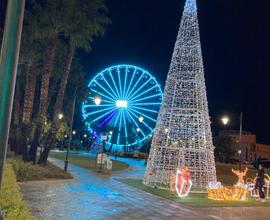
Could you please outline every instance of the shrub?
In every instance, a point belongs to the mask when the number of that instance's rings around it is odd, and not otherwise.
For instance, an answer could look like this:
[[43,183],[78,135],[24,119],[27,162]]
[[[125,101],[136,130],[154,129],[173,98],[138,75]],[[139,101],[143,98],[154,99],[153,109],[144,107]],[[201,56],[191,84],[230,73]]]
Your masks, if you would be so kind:
[[34,165],[30,163],[26,163],[22,161],[23,160],[17,158],[9,159],[9,163],[13,166],[17,179],[17,181],[21,182],[28,181],[44,180],[53,179],[72,179],[72,177],[69,172],[64,172],[63,170],[58,167],[55,166],[48,162],[49,163],[45,166]]
[[0,194],[0,206],[4,213],[5,220],[30,220],[34,219],[34,218],[27,207],[26,203],[23,201],[22,196],[20,192],[19,187],[16,181],[16,177],[11,164],[7,163],[5,167],[3,182],[2,189],[1,187]]

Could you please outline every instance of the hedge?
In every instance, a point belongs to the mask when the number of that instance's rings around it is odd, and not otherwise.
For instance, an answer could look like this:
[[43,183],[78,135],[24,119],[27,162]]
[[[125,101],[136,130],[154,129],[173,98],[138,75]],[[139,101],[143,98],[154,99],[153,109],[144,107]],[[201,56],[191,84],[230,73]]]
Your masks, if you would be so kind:
[[27,207],[27,204],[23,201],[20,189],[17,183],[15,174],[11,164],[7,163],[5,167],[2,187],[0,191],[0,207],[4,213],[4,219],[7,220],[31,220],[35,219],[32,215]]

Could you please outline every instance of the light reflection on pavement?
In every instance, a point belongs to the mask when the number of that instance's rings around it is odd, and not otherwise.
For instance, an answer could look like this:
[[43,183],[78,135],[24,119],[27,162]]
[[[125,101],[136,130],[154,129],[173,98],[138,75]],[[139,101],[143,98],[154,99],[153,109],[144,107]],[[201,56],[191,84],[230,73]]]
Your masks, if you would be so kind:
[[[91,172],[83,168],[70,164],[69,170],[77,181],[60,183],[58,182],[32,182],[21,184],[21,188],[25,199],[34,215],[40,219],[57,220],[75,220],[117,219],[206,219],[210,218],[203,218],[200,214],[189,208],[182,206],[178,203],[149,194],[119,182],[112,177],[104,176]],[[129,164],[132,168],[118,172],[113,177],[136,178],[142,178],[145,170],[145,165],[143,160],[135,160],[123,158],[116,158]],[[56,165],[63,167],[63,161],[55,159],[49,159]]]

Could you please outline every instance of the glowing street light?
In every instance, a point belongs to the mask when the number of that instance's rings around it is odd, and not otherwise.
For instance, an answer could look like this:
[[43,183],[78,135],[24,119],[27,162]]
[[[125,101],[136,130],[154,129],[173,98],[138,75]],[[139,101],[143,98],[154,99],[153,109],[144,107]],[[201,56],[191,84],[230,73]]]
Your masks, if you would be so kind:
[[109,131],[109,134],[112,135],[113,133],[113,131]]
[[144,121],[144,117],[142,116],[139,117],[139,122],[143,123],[142,122]]
[[100,105],[102,101],[102,99],[101,98],[97,96],[96,98],[95,96],[94,102],[96,105]]
[[225,116],[221,118],[222,123],[225,125],[226,125],[230,122],[230,118],[227,116]]
[[59,114],[58,115],[58,119],[60,120],[65,116],[61,113]]
[[87,138],[87,134],[84,134],[84,138]]
[[75,129],[72,133],[74,136],[76,133]]
[[139,132],[142,130],[139,128],[136,129],[138,133]]

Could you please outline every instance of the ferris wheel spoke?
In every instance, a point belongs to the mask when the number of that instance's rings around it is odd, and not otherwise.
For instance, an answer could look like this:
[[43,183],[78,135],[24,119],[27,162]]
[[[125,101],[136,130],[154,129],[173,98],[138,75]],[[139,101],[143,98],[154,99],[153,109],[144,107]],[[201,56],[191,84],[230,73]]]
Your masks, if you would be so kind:
[[123,98],[122,87],[120,76],[120,67],[118,67],[117,70],[118,79],[120,94],[120,98]]
[[105,107],[109,107],[113,105],[109,104],[104,104],[98,105],[93,104],[89,105],[84,105],[84,108],[96,108]]
[[108,118],[105,118],[99,126],[100,127],[101,127],[106,123],[111,120],[117,111],[117,109],[113,109],[115,110],[111,112],[107,117]]
[[143,98],[137,100],[133,102],[130,103],[137,103],[141,101],[153,98],[160,96],[162,96],[160,94],[156,94],[154,95],[153,95]]
[[[142,124],[152,132],[153,129],[143,121],[142,123],[141,121]],[[140,115],[136,115],[134,112],[130,111],[131,114],[135,116],[135,118],[138,118],[142,115],[138,114]],[[144,115],[143,114],[143,116],[144,116]]]
[[140,90],[141,92],[141,89],[145,87],[151,80],[153,78],[148,79],[145,83],[142,83],[144,84],[140,86],[130,97],[131,100]]
[[124,86],[123,93],[123,99],[125,97],[126,89],[127,81],[128,67],[126,67],[125,72]]
[[[99,95],[100,95],[112,101],[113,104],[115,102],[115,100],[101,92],[98,91],[92,88],[91,89],[91,90],[98,94]],[[95,98],[94,97],[94,99],[95,99]]]
[[114,95],[115,99],[117,99],[117,95],[108,82],[104,76],[102,74],[102,77],[106,83],[107,85],[110,89]]
[[103,90],[113,98],[111,99],[116,99],[116,97],[107,90],[104,86],[100,85],[100,83],[95,80],[95,83]]
[[126,118],[126,114],[123,115],[124,122],[125,136],[125,144],[129,143],[128,142],[127,137],[128,136],[127,131]]
[[121,98],[120,97],[120,94],[118,90],[114,79],[111,72],[111,68],[109,71],[109,74],[112,80],[115,90],[117,94],[117,99]]
[[130,81],[127,89],[125,92],[124,97],[127,98],[128,98],[127,95],[129,92],[132,84],[134,80],[137,69],[138,68],[135,68]]
[[120,111],[118,109],[116,117],[114,124],[114,127],[116,127],[118,121],[120,116]]
[[149,92],[155,88],[159,86],[157,85],[154,86],[148,89],[142,93],[141,93],[138,95],[134,97],[134,94],[131,98],[130,101],[131,101],[140,97],[145,94]]
[[[107,105],[111,105],[115,103],[115,101],[113,101],[107,100],[103,98],[102,101],[102,102],[106,103],[110,103]],[[89,99],[90,99],[94,102],[95,101],[95,97],[89,97]],[[94,106],[99,107],[100,106],[104,106],[104,104],[96,105],[95,103]],[[96,92],[93,90],[92,90],[92,91]],[[105,95],[103,94],[102,94],[103,96]]]
[[99,110],[89,113],[85,114],[86,117],[97,114],[103,112],[108,111],[112,109],[115,109],[115,107],[111,107],[107,108]]
[[153,118],[137,110],[130,108],[129,110],[133,112],[135,112],[141,115],[146,118],[147,118],[152,121],[155,122],[157,121]]
[[138,124],[134,118],[135,117],[131,115],[129,109],[127,112],[130,118],[133,122],[135,124],[136,128],[139,128],[141,133],[142,133],[145,138],[146,136],[145,134]]
[[129,98],[130,95],[134,90],[137,86],[138,84],[141,80],[145,73],[143,73],[137,81],[133,87],[127,95],[126,97]]
[[158,114],[159,112],[154,110],[143,108],[131,105],[130,106],[130,107],[140,110],[142,110],[148,112],[154,113]]
[[120,142],[120,137],[122,125],[123,112],[121,110],[120,114],[120,118],[118,128],[117,144],[118,146]]
[[107,112],[103,114],[97,118],[96,118],[92,121],[90,122],[93,123],[94,123],[101,119],[109,114],[111,114],[115,109],[114,107],[112,110]]

